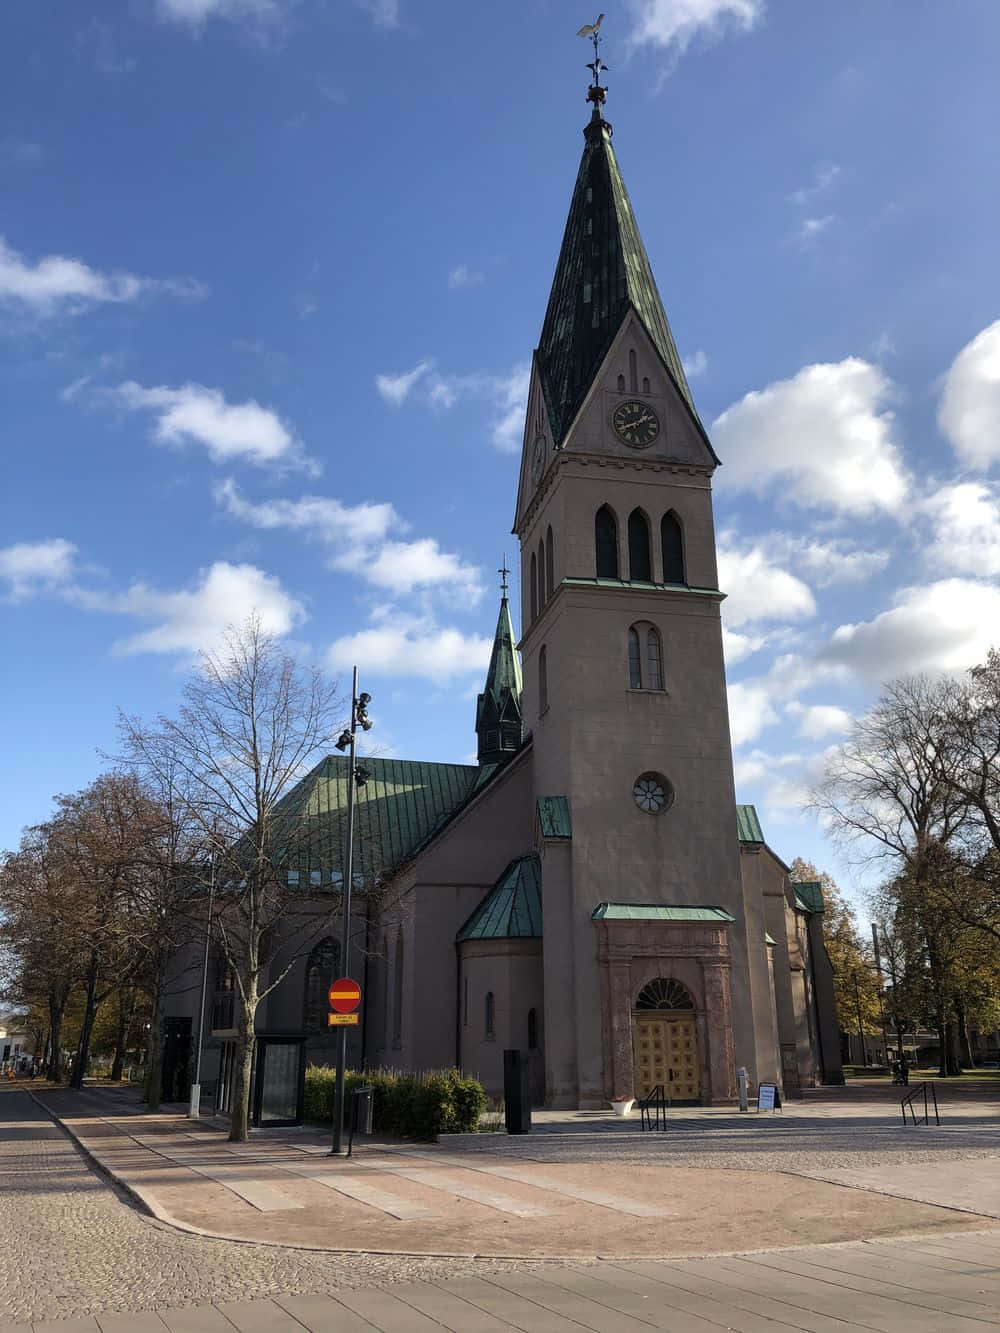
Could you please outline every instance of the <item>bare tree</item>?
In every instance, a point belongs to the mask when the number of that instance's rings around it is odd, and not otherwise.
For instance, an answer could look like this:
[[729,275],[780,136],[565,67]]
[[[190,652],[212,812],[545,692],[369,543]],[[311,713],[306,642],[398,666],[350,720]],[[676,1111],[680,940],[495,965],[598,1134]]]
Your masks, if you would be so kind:
[[283,651],[254,615],[241,627],[231,628],[219,653],[202,653],[198,669],[184,687],[184,702],[177,718],[158,717],[154,726],[123,716],[122,727],[130,760],[162,783],[171,780],[185,814],[212,848],[217,886],[216,934],[235,980],[240,1003],[231,1139],[247,1139],[256,1014],[259,1003],[284,977],[298,955],[297,941],[305,942],[321,922],[340,910],[340,894],[331,894],[317,907],[309,907],[300,891],[289,885],[289,865],[318,830],[315,812],[289,810],[281,798],[327,748],[339,711],[336,689],[318,670],[304,667]]

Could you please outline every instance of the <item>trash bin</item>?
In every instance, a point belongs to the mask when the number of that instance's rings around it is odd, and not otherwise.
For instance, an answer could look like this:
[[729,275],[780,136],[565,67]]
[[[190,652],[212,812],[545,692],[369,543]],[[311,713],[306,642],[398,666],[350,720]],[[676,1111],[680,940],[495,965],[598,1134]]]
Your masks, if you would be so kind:
[[352,1139],[355,1134],[366,1136],[370,1136],[372,1132],[373,1118],[373,1101],[374,1087],[370,1085],[362,1085],[353,1090],[351,1104],[350,1131]]

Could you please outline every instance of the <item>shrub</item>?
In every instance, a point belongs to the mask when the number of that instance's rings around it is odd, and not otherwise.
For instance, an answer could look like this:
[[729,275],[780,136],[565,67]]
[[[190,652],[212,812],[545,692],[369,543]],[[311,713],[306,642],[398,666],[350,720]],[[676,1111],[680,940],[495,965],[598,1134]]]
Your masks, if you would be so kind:
[[[441,1133],[475,1132],[488,1100],[480,1083],[454,1069],[416,1073],[378,1069],[365,1072],[348,1071],[345,1078],[346,1106],[354,1089],[366,1085],[373,1087],[373,1128],[375,1132],[396,1137],[431,1140]],[[336,1069],[316,1065],[306,1068],[304,1119],[329,1125],[335,1111]]]

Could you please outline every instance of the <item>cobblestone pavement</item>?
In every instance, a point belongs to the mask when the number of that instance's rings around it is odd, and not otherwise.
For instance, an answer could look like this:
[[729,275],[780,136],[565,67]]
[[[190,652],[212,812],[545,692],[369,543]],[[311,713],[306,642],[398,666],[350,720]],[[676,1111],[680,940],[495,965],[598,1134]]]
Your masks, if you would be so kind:
[[215,1240],[180,1234],[138,1214],[88,1167],[71,1141],[25,1093],[6,1092],[0,1100],[0,1323],[63,1317],[107,1311],[133,1311],[253,1298],[281,1294],[317,1293],[436,1278],[481,1277],[508,1271],[529,1272],[536,1266],[520,1262],[416,1259],[398,1256],[338,1256]]

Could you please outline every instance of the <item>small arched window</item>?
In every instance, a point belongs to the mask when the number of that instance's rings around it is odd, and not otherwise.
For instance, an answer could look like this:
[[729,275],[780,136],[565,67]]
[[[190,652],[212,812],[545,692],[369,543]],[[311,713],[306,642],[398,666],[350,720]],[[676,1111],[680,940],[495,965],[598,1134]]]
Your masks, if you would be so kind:
[[404,954],[404,936],[401,924],[397,932],[394,965],[393,1022],[393,1043],[395,1047],[401,1046],[403,1014]]
[[304,1015],[306,1028],[315,1031],[323,1028],[328,1007],[328,992],[339,971],[340,947],[332,937],[325,937],[312,949],[307,959],[305,983]]
[[617,378],[617,388],[619,392],[624,392],[626,387],[625,377],[623,374],[619,374]]
[[663,579],[665,583],[686,585],[686,578],[682,529],[677,517],[672,511],[665,514],[661,521],[661,541],[663,568]]
[[628,672],[629,688],[638,689],[642,687],[641,646],[638,630],[633,627],[628,631]]
[[554,585],[554,546],[552,529],[550,525],[546,531],[545,546],[545,587],[546,599],[552,596]]
[[646,630],[647,644],[647,676],[646,689],[663,690],[662,650],[659,632],[655,627],[651,626]]
[[618,579],[618,549],[617,524],[613,512],[606,504],[597,511],[595,523],[596,568],[598,578]]
[[547,653],[546,646],[542,645],[539,655],[538,673],[539,679],[539,714],[544,713],[548,707],[547,662]]
[[644,513],[638,507],[630,515],[628,521],[628,533],[630,572],[629,576],[632,581],[651,581],[650,538],[648,521]]
[[532,621],[537,615],[538,611],[537,588],[537,562],[536,555],[532,552],[530,564],[530,612]]
[[495,1001],[493,992],[489,991],[486,995],[485,1000],[485,1036],[488,1038],[495,1036]]
[[648,377],[643,377],[642,384],[642,391],[648,394],[650,391],[650,381]]
[[538,578],[538,601],[539,611],[543,608],[546,602],[545,555],[544,543],[540,538],[538,546],[537,560]]
[[527,1041],[529,1050],[538,1050],[537,1012],[534,1007],[528,1010],[527,1021]]
[[658,629],[648,622],[638,622],[628,630],[627,653],[628,681],[630,689],[664,690],[662,643]]

